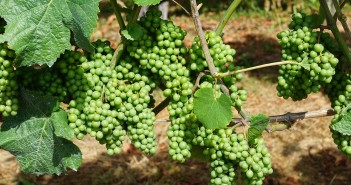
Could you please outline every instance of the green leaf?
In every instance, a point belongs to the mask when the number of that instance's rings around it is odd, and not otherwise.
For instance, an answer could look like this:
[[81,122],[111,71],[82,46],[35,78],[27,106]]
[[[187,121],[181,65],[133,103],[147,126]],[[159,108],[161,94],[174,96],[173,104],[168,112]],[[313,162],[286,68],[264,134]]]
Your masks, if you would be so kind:
[[248,139],[249,143],[254,143],[254,140],[257,138],[262,137],[262,133],[265,129],[267,126],[269,122],[269,117],[263,114],[259,114],[257,115],[251,116],[251,121],[250,126],[248,130]]
[[68,123],[67,114],[64,110],[63,111],[62,109],[57,112],[52,113],[51,118],[54,129],[54,133],[57,137],[61,137],[71,141],[74,137],[74,133],[73,129],[70,128],[67,123]]
[[154,5],[158,4],[162,1],[160,0],[133,0],[135,4],[140,5],[138,6],[143,6]]
[[214,129],[225,128],[229,124],[233,117],[231,106],[231,102],[230,98],[226,95],[222,93],[217,99],[214,95],[214,92],[212,88],[202,88],[197,90],[194,96],[194,111],[198,119],[206,128],[210,129]]
[[336,123],[332,124],[331,127],[334,130],[344,135],[351,135],[351,112],[349,111],[345,113],[343,113],[341,120]]
[[121,33],[126,39],[131,40],[140,40],[145,33],[145,29],[143,27],[136,23],[131,23],[133,24],[128,25],[125,31],[124,29]]
[[42,0],[38,1],[12,0],[0,0],[0,17],[3,17],[7,23],[6,29],[4,34],[0,36],[0,42],[8,42],[11,48],[16,51],[17,57],[15,61],[18,66],[28,66],[36,64],[42,65],[47,64],[51,67],[60,54],[71,47],[70,40],[71,32],[73,33],[74,39],[78,46],[89,51],[93,51],[93,47],[90,43],[90,35],[96,26],[99,0]]
[[39,96],[33,93],[27,91],[23,91],[20,101],[20,107],[18,115],[14,117],[9,117],[5,119],[0,131],[0,148],[8,151],[15,155],[20,165],[22,171],[26,173],[30,173],[38,175],[47,174],[60,174],[66,171],[67,168],[77,170],[81,163],[82,159],[82,155],[78,147],[70,141],[73,137],[73,132],[68,126],[67,119],[67,115],[64,111],[57,108],[57,99],[49,96]]

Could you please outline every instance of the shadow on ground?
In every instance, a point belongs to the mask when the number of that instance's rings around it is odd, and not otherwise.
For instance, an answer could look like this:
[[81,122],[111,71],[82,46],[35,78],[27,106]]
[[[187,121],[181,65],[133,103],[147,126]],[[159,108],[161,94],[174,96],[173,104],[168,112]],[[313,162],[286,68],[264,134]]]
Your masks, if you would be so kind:
[[324,185],[322,184],[329,185],[351,185],[351,177],[350,173],[351,169],[351,160],[345,155],[335,148],[328,148],[315,153],[309,152],[309,155],[303,156],[299,162],[295,166],[295,170],[300,172],[301,179],[305,182],[306,185],[318,185],[316,184]]
[[[262,34],[250,34],[246,35],[238,41],[234,41],[228,42],[232,47],[236,49],[237,53],[235,57],[237,60],[237,65],[245,67],[245,68],[264,64],[273,62],[277,62],[281,60],[281,56],[280,53],[281,51],[276,39],[267,36]],[[268,80],[272,82],[276,82],[276,78],[278,73],[278,65],[273,67],[263,68],[249,72],[248,74],[259,79],[263,79]]]
[[208,164],[192,160],[188,160],[183,164],[177,163],[168,158],[168,153],[162,152],[154,156],[149,157],[138,154],[123,154],[113,157],[107,156],[104,154],[100,155],[96,160],[87,163],[83,163],[77,172],[69,171],[65,174],[58,176],[53,176],[47,175],[38,177],[33,175],[29,175],[21,173],[17,176],[17,181],[26,182],[32,182],[36,184],[44,184],[57,185],[61,184],[82,185],[133,185],[151,184],[160,185],[198,185],[207,184],[210,175],[209,172],[209,166]]

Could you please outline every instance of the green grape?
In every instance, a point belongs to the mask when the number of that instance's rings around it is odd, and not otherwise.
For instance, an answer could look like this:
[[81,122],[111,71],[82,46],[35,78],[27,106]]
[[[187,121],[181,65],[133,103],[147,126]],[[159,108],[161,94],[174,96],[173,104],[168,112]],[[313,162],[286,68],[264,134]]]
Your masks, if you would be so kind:
[[235,177],[236,165],[233,164],[228,161],[224,160],[221,158],[217,159],[211,160],[211,164],[210,162],[211,167],[210,169],[211,179],[209,184],[214,185],[230,185],[235,184]]
[[172,159],[180,162],[184,162],[186,158],[192,157],[190,151],[192,147],[191,143],[194,136],[195,131],[198,126],[197,120],[195,115],[193,112],[193,98],[183,100],[181,101],[171,101],[168,106],[168,110],[170,114],[171,125],[169,126],[167,134],[169,141],[169,153]]
[[30,68],[22,69],[20,77],[21,79],[21,84],[24,88],[39,93],[37,94],[53,96],[57,97],[59,101],[64,101],[67,96],[67,89],[61,77],[58,72],[53,68],[42,67],[41,69],[36,69]]
[[4,43],[0,44],[0,112],[4,117],[17,115],[18,107],[19,106],[18,97],[19,85],[17,81],[18,76],[18,72],[19,71],[14,68],[13,63],[15,57],[15,53],[14,51],[7,48],[7,44]]
[[[233,57],[235,54],[237,52],[228,45],[224,44],[221,37],[217,35],[213,31],[205,33],[207,44],[208,44],[211,56],[213,58],[215,67],[216,67],[218,72],[229,72],[234,71],[239,69],[239,67],[235,66]],[[247,95],[246,90],[240,89],[236,86],[236,82],[242,78],[242,74],[237,74],[229,76],[223,78],[223,81],[226,86],[230,87],[230,98],[231,96],[233,106],[240,108],[247,99]],[[205,58],[199,39],[196,37],[189,51],[190,53],[190,65],[189,67],[192,71],[199,72],[206,70],[208,70],[208,65]]]
[[[308,94],[317,92],[323,84],[330,83],[335,72],[335,68],[339,61],[328,49],[331,47],[326,45],[334,43],[327,40],[330,38],[325,33],[316,32],[312,30],[313,27],[305,15],[300,13],[293,14],[292,21],[289,26],[290,30],[285,30],[279,33],[278,34],[279,43],[282,49],[282,60],[295,62],[298,64],[288,64],[279,66],[278,76],[277,95],[286,99],[291,98],[295,101],[307,98]],[[318,38],[320,34],[324,35],[318,44]],[[323,40],[328,41],[328,43],[324,43]]]
[[[98,41],[92,44],[95,46],[95,53],[86,57],[77,51],[69,51],[64,54],[54,66],[61,75],[65,77],[65,85],[71,99],[69,103],[68,116],[69,125],[74,131],[77,138],[82,139],[84,135],[88,134],[93,137],[94,137],[102,144],[106,144],[107,152],[110,155],[122,153],[121,147],[127,134],[125,127],[125,121],[121,119],[119,111],[112,105],[115,100],[109,101],[108,97],[112,96],[108,89],[108,83],[115,79],[117,80],[117,71],[110,68],[111,61],[114,51],[110,47],[108,42]],[[117,98],[116,94],[113,95]]]
[[[170,21],[160,19],[161,13],[160,11],[153,7],[146,13],[146,16],[140,18],[139,24],[144,27],[147,31],[140,40],[130,41],[127,45],[127,50],[129,55],[132,59],[127,58],[130,60],[136,60],[142,69],[149,70],[149,76],[154,76],[152,77],[159,87],[161,83],[165,87],[164,92],[165,97],[170,97],[171,100],[168,106],[168,110],[172,113],[170,117],[171,123],[168,133],[169,143],[169,153],[172,159],[183,162],[190,157],[191,141],[185,133],[189,133],[189,137],[191,137],[191,127],[189,127],[194,119],[194,115],[192,112],[192,99],[191,99],[193,84],[190,78],[190,72],[186,65],[185,54],[187,53],[187,49],[184,45],[183,41],[187,33]],[[120,71],[121,76],[125,70],[121,68]]]
[[[243,134],[238,134],[230,128],[224,129],[207,129],[201,125],[198,129],[193,140],[192,141],[194,145],[198,145],[202,147],[205,147],[204,154],[209,156],[211,160],[211,167],[213,167],[212,163],[219,160],[224,161],[224,164],[230,164],[231,168],[241,167],[242,176],[247,184],[259,184],[263,183],[264,177],[269,174],[273,173],[270,155],[266,147],[265,147],[263,139],[257,139],[252,143],[248,143]],[[225,175],[225,170],[219,171],[215,171],[216,168],[211,168],[211,184],[215,184],[221,182],[218,178],[219,175]]]
[[335,130],[333,130],[332,125],[340,121],[350,110],[349,106],[351,101],[351,77],[348,71],[341,71],[341,65],[340,68],[337,72],[331,83],[325,86],[325,90],[331,102],[333,108],[336,113],[333,118],[331,122],[330,129],[334,142],[341,151],[347,156],[351,157],[351,140],[350,136],[342,134]]
[[[226,72],[233,67],[228,67],[224,64],[232,64],[234,61],[233,57],[236,53],[236,51],[229,46],[231,45],[228,45],[224,44],[221,37],[217,35],[216,34],[215,32],[211,31],[212,32],[207,32],[205,35],[207,43],[208,44],[211,56],[213,58],[214,64],[217,69],[218,72]],[[208,65],[205,58],[199,39],[196,37],[189,51],[190,53],[190,59],[191,63],[190,68],[191,70],[201,72],[199,71],[204,71],[204,69],[208,69]]]
[[337,145],[338,149],[342,151],[343,153],[349,157],[351,157],[351,137],[347,135],[343,135],[343,134],[336,131],[331,128],[332,136],[333,139],[335,144]]

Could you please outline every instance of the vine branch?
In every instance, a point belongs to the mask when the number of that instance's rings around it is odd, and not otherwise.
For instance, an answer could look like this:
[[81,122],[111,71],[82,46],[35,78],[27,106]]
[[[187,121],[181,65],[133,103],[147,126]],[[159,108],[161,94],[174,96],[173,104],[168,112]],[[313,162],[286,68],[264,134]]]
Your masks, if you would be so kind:
[[180,4],[175,0],[172,0],[172,2],[176,4],[182,8],[190,17],[191,15],[191,14],[185,7]]
[[234,12],[235,10],[241,2],[241,0],[234,0],[229,7],[221,19],[220,22],[217,27],[215,31],[217,35],[221,35],[225,26]]
[[276,62],[265,64],[260,65],[247,68],[241,69],[234,71],[232,71],[224,73],[218,73],[217,78],[222,78],[226,76],[229,76],[240,73],[254,70],[258,69],[263,68],[274,66],[288,64],[293,64],[300,65],[302,64],[297,62],[291,61],[282,61],[280,62]]
[[156,115],[161,112],[161,111],[167,107],[172,98],[170,97],[168,97],[161,102],[152,110],[155,114]]
[[117,20],[120,27],[120,31],[123,31],[126,27],[122,16],[121,15],[120,9],[118,3],[117,5],[117,0],[110,0],[110,2],[113,8],[114,12],[115,15]]
[[317,110],[305,112],[291,113],[287,113],[282,115],[272,116],[268,117],[270,118],[270,122],[281,122],[281,124],[269,125],[267,126],[266,130],[269,131],[280,131],[288,129],[296,122],[300,120],[314,118],[320,117],[331,116],[335,115],[335,113],[333,109],[324,109],[320,110]]
[[[118,42],[117,46],[117,49],[115,51],[113,56],[111,60],[111,64],[110,67],[113,68],[114,68],[119,60],[123,54],[124,51],[126,47],[125,41],[122,36],[122,39]],[[128,23],[129,24],[136,22],[140,11],[141,9],[142,8],[134,4],[133,12],[132,10],[132,15]],[[120,27],[120,31],[123,31],[122,26],[123,28],[124,21],[121,27],[121,24],[118,20]],[[119,10],[117,7],[116,11],[119,12]],[[119,15],[121,14],[119,13],[118,13]],[[115,0],[110,0],[113,1]],[[124,28],[125,30],[125,25]]]
[[327,3],[326,0],[320,0],[320,4],[322,8],[326,18],[328,26],[330,26],[330,30],[331,30],[337,42],[343,53],[347,59],[350,64],[351,64],[351,57],[349,49],[344,40],[336,24],[336,22],[332,15],[330,11]]
[[[212,58],[206,42],[204,31],[202,29],[201,23],[199,17],[199,12],[197,8],[196,0],[190,0],[191,4],[191,11],[192,15],[195,25],[196,31],[200,41],[202,49],[205,55],[206,61],[210,70],[211,75],[215,78],[216,77],[218,73],[216,68],[213,62],[213,58]],[[220,84],[220,87],[223,92],[229,96],[229,89],[224,85],[222,80],[220,79],[218,79],[218,84]],[[239,109],[237,108],[238,111],[241,116],[247,121],[251,120],[250,119],[249,117],[243,109]]]
[[[297,112],[293,113],[289,112],[284,114],[278,115],[269,116],[269,121],[270,123],[275,122],[279,122],[279,124],[269,124],[266,129],[268,131],[281,131],[289,129],[292,125],[298,121],[306,119],[309,119],[323,117],[331,116],[335,115],[335,113],[333,109],[329,108],[330,109],[324,109],[309,111],[301,112]],[[231,127],[236,127],[244,122],[244,118],[233,118],[232,123],[228,126]],[[167,119],[159,119],[155,121],[157,122],[155,123],[166,123],[171,121]]]
[[196,30],[202,47],[203,53],[204,51],[205,58],[207,62],[212,76],[216,76],[217,75],[217,71],[213,61],[213,58],[211,57],[207,43],[205,39],[204,33],[201,23],[199,19],[199,12],[198,12],[196,0],[191,0],[191,5],[192,17],[194,21]]
[[335,6],[336,13],[335,13],[339,21],[341,22],[342,26],[344,29],[349,41],[351,41],[351,33],[350,28],[349,28],[347,23],[347,19],[343,13],[342,15],[341,7],[339,6],[339,2],[337,0],[333,0],[334,8]]
[[[214,78],[216,77],[218,73],[213,61],[213,58],[211,57],[207,43],[205,39],[204,33],[202,27],[201,22],[199,19],[199,14],[197,6],[196,0],[189,0],[191,1],[191,5],[192,17],[194,21],[195,26],[202,48],[203,51],[211,74]],[[223,92],[229,96],[229,92],[228,88],[224,85],[222,80],[220,79],[218,79],[218,84],[220,84],[220,87],[222,91]],[[236,108],[241,116],[247,121],[249,121],[249,117],[243,109],[240,109]]]

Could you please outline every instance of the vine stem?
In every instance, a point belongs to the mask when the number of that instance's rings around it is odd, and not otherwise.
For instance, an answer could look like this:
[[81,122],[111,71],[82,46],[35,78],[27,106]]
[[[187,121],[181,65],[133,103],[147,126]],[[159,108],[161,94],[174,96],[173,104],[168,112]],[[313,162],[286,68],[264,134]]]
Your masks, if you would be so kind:
[[328,26],[330,26],[330,30],[331,30],[337,42],[343,53],[347,59],[350,64],[351,62],[351,55],[349,49],[344,40],[336,24],[336,22],[331,13],[328,7],[326,0],[320,0],[320,4],[323,9],[327,22]]
[[116,50],[115,51],[113,56],[111,60],[110,68],[113,69],[116,67],[117,61],[119,61],[119,60],[123,54],[124,51],[126,47],[126,45],[123,40],[125,39],[121,39],[118,43],[117,45],[118,45]]
[[[199,14],[197,6],[196,0],[190,0],[191,4],[192,17],[194,22],[197,33],[198,36],[202,47],[203,53],[204,51],[206,61],[209,67],[210,72],[213,77],[217,77],[216,76],[218,73],[216,68],[213,62],[213,59],[210,54],[208,46],[205,39],[204,32],[203,33],[201,22],[199,18]],[[220,79],[218,79],[218,84],[220,84],[220,87],[223,92],[229,96],[229,92],[228,88],[224,85],[222,80]],[[249,117],[243,109],[240,109],[236,108],[241,116],[247,121],[249,121],[250,118]]]
[[349,41],[351,41],[351,32],[349,27],[348,26],[346,19],[346,17],[342,14],[341,9],[341,8],[338,1],[337,0],[333,0],[333,3],[336,10],[336,13],[335,13],[338,19],[341,23],[345,31]]
[[191,16],[190,12],[183,6],[176,1],[177,0],[172,0],[172,2],[176,4],[182,8],[189,16]]
[[[126,48],[125,39],[124,41],[123,36],[118,43],[117,45],[117,49],[115,51],[113,56],[111,60],[111,63],[110,68],[114,69],[117,63],[123,54],[123,53]],[[128,24],[130,24],[136,22],[138,18],[139,13],[141,9],[141,7],[134,5],[131,18],[130,19],[128,22]],[[120,31],[122,31],[126,28],[123,20],[123,23],[119,21],[118,22],[120,26]],[[117,14],[118,14],[121,15],[119,11],[118,4],[116,10],[115,8],[115,13],[118,12]],[[114,3],[114,0],[110,0],[110,2],[113,1]],[[121,28],[124,27],[124,29]],[[115,16],[118,17],[117,15]],[[118,18],[117,19],[118,21]]]
[[210,72],[212,76],[216,76],[217,75],[217,71],[213,61],[213,59],[210,54],[208,46],[206,41],[205,38],[201,23],[199,19],[199,12],[198,12],[196,0],[189,0],[191,1],[191,5],[192,17],[194,21],[196,30],[202,47],[203,53],[204,51],[205,58],[208,64]]
[[[306,119],[309,119],[323,117],[331,116],[335,115],[335,113],[333,109],[329,108],[330,109],[324,109],[309,111],[301,112],[297,112],[293,113],[289,112],[284,114],[278,115],[269,116],[269,122],[278,122],[281,124],[269,124],[266,129],[268,131],[281,131],[289,129],[292,125],[298,121]],[[231,127],[236,127],[245,121],[243,118],[233,118],[232,123],[228,126]],[[158,119],[157,121],[156,119],[156,123],[166,123],[171,121],[167,119]]]
[[220,22],[217,27],[215,31],[217,35],[221,35],[225,26],[236,9],[241,2],[241,0],[234,0],[229,7],[221,19]]
[[331,116],[335,115],[335,113],[333,109],[324,109],[320,110],[317,110],[305,112],[291,113],[287,113],[282,115],[272,116],[268,117],[270,118],[270,122],[282,122],[284,123],[272,125],[268,125],[266,129],[268,131],[282,131],[291,128],[292,125],[297,121],[305,119],[315,118],[320,117]]
[[114,12],[115,15],[117,20],[120,27],[120,30],[123,31],[126,27],[122,16],[121,15],[120,9],[118,3],[117,5],[117,0],[110,0],[110,2],[113,8]]
[[155,114],[156,115],[159,113],[168,106],[169,102],[173,99],[170,97],[168,97],[161,102],[152,110]]
[[226,76],[229,76],[240,73],[254,70],[258,69],[263,68],[274,66],[288,64],[293,64],[300,65],[300,63],[292,61],[279,61],[281,62],[276,62],[260,65],[252,67],[247,68],[234,71],[232,71],[224,73],[218,73],[216,77],[218,78],[222,78]]

